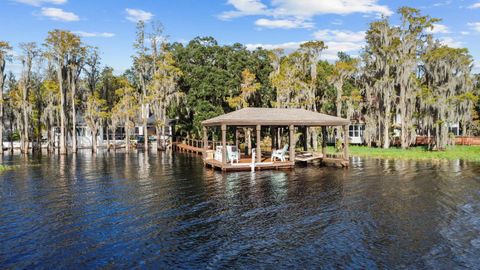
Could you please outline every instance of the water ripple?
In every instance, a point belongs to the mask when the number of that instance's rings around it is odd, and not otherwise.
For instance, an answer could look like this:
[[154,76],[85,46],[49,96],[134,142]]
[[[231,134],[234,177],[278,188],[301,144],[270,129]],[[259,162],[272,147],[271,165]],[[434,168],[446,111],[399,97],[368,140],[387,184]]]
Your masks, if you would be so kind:
[[192,155],[144,153],[116,154],[100,153],[94,156],[87,151],[74,156],[51,156],[35,157],[5,156],[4,162],[19,165],[18,169],[0,174],[0,268],[70,269],[75,268],[185,268],[294,268],[354,269],[425,268],[448,269],[459,268],[476,269],[480,263],[480,168],[479,163],[453,162],[421,162],[354,158],[348,170],[313,166],[298,168],[292,171],[278,171],[223,173],[204,168],[200,159]]

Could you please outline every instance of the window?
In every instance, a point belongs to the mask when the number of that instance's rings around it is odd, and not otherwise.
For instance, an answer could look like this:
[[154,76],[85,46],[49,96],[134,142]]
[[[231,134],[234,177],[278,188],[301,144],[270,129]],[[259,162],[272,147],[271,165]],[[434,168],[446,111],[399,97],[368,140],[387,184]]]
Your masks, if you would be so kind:
[[349,136],[352,137],[354,136],[354,132],[355,126],[354,125],[350,125],[349,128]]
[[359,137],[363,136],[363,129],[364,129],[363,125],[352,125],[350,126],[349,127],[349,136],[352,137]]

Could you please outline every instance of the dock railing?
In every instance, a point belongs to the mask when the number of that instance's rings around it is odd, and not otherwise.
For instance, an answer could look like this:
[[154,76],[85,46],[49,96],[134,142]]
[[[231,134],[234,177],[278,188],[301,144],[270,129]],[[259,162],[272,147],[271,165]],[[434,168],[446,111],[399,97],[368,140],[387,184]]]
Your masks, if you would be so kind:
[[[187,137],[177,137],[176,144],[177,151],[178,150],[183,150],[178,148],[187,148],[195,152],[201,152],[205,150],[204,143],[204,141],[200,139],[196,139]],[[216,146],[220,146],[221,145],[221,141],[211,140],[207,140],[208,145],[206,148],[209,150],[215,150]],[[226,143],[229,144],[233,144],[230,142]]]

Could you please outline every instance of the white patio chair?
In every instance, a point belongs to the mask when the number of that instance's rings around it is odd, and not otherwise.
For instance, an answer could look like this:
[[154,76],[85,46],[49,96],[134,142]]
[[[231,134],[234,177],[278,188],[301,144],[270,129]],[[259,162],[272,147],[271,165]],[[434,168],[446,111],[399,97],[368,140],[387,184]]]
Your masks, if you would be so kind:
[[228,160],[232,165],[235,160],[237,164],[238,162],[239,164],[240,154],[236,146],[227,146],[227,162]]
[[277,158],[281,160],[281,161],[285,161],[285,156],[289,146],[287,143],[282,149],[278,150],[274,150],[271,155],[271,160],[272,162]]
[[214,159],[218,161],[222,162],[222,148],[224,147],[220,146],[216,146],[214,155]]

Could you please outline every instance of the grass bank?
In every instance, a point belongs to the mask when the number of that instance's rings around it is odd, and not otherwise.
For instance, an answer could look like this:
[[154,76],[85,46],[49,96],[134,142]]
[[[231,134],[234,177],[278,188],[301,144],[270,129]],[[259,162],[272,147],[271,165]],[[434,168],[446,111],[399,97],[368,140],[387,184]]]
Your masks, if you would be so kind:
[[425,148],[427,147],[415,147],[405,150],[398,148],[391,148],[387,149],[377,148],[370,148],[363,146],[350,146],[349,148],[351,156],[366,157],[393,159],[429,160],[455,160],[459,159],[463,160],[480,162],[480,146],[454,146],[450,147],[445,151],[430,151]]

